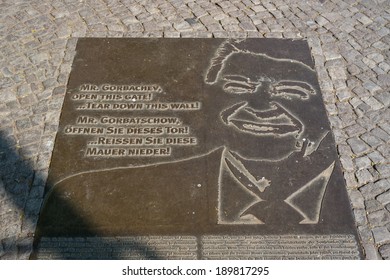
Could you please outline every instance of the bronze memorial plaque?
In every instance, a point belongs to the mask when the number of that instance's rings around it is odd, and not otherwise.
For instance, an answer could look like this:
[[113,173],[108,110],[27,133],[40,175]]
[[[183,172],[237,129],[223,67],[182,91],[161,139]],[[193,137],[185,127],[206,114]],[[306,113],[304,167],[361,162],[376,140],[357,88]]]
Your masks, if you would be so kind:
[[44,201],[37,228],[33,258],[92,259],[353,259],[362,257],[355,225],[335,145],[308,45],[305,40],[267,39],[111,39],[84,38],[79,39],[68,85],[51,163]]

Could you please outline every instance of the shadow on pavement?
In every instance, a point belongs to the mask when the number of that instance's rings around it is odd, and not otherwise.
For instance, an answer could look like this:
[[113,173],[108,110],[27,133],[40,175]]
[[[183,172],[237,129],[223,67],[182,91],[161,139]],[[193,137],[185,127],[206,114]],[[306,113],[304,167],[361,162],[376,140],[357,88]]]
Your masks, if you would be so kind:
[[83,236],[61,236],[60,232],[58,236],[51,237],[41,236],[39,229],[34,234],[43,200],[42,196],[44,191],[46,176],[33,168],[33,163],[22,158],[15,147],[17,146],[13,136],[5,131],[0,131],[0,222],[1,234],[0,259],[37,259],[41,258],[48,259],[126,259],[130,258],[145,259],[159,259],[154,249],[135,239],[126,239],[111,237],[101,237],[92,227],[89,222],[78,215],[77,211],[64,201],[61,207],[84,229]]

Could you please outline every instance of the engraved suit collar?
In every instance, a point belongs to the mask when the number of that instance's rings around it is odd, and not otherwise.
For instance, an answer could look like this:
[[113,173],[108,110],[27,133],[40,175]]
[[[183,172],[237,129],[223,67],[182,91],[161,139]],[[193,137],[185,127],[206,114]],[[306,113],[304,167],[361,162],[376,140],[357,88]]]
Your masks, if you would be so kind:
[[[296,211],[303,219],[298,223],[303,224],[318,224],[324,196],[329,181],[334,169],[335,163],[334,161],[318,174],[310,178],[304,179],[302,185],[297,187],[295,191],[287,195],[287,197],[280,197],[281,203],[285,203]],[[248,170],[240,160],[237,155],[225,149],[223,153],[223,159],[228,173],[238,183],[240,188],[250,192],[251,195],[259,198],[253,204],[246,206],[237,214],[234,223],[247,223],[248,216],[253,216],[253,213],[258,211],[261,207],[262,203],[269,203],[264,201],[262,193],[268,188],[278,187],[277,186],[273,186],[271,181],[264,177],[258,179],[251,173]],[[261,213],[257,213],[260,215],[255,217],[260,221],[261,220]],[[221,189],[220,191],[225,192],[226,190]],[[252,219],[249,223],[253,223]],[[301,153],[303,155],[305,151]]]

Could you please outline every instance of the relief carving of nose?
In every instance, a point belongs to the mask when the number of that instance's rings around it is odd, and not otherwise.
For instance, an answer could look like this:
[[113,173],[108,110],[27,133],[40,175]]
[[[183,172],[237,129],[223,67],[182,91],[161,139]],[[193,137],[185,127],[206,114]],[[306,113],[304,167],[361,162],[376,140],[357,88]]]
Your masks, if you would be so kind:
[[272,102],[271,97],[269,93],[262,90],[259,90],[255,92],[248,98],[248,103],[246,107],[252,109],[256,111],[263,111],[272,109],[274,106],[271,105]]

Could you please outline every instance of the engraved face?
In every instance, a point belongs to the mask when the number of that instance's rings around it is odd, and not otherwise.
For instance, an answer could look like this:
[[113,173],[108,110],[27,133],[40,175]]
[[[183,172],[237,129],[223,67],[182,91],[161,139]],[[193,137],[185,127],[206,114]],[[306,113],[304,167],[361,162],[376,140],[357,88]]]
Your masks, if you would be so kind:
[[310,81],[315,81],[315,73],[313,69],[298,61],[286,59],[276,59],[260,53],[235,51],[227,55],[220,64],[217,72],[210,67],[209,72],[215,71],[215,81],[207,84],[213,84],[213,90],[211,99],[215,98],[214,103],[224,107],[220,111],[219,119],[220,123],[219,127],[215,127],[215,131],[224,137],[224,145],[229,149],[248,159],[261,159],[278,160],[302,149],[304,139],[316,140],[319,128],[323,125],[317,122],[312,104],[319,95]]

